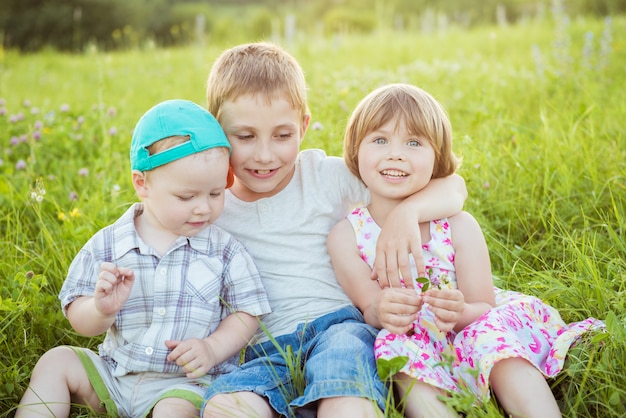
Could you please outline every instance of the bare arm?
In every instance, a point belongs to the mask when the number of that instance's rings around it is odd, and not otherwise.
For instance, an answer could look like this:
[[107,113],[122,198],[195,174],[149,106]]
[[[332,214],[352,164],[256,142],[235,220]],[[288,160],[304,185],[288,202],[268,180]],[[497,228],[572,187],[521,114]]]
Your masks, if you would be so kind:
[[355,306],[363,313],[365,321],[378,329],[385,328],[394,333],[403,333],[408,331],[422,303],[421,299],[413,289],[391,288],[381,289],[377,282],[370,280],[371,270],[368,264],[360,257],[353,228],[347,220],[343,220],[334,227],[329,234],[327,242],[328,249],[338,281]]
[[204,339],[190,339],[183,341],[167,340],[164,345],[174,350],[168,356],[168,360],[174,362],[183,368],[189,378],[196,378],[204,375],[217,365],[222,363],[236,354],[247,345],[258,328],[258,321],[256,317],[243,312],[235,312],[222,320],[214,332]]
[[95,305],[93,297],[83,296],[74,300],[67,308],[67,316],[70,323],[75,331],[85,336],[97,336],[107,331],[115,321],[116,314],[106,315],[99,312]]
[[82,296],[70,303],[67,308],[66,313],[72,327],[81,334],[87,336],[95,336],[104,333],[114,322],[117,314],[127,300],[134,282],[134,273],[130,269],[116,266],[111,263],[103,263],[96,284],[94,296]]
[[[443,330],[453,329],[458,332],[474,321],[489,309],[495,305],[495,298],[488,249],[480,227],[474,218],[466,211],[449,218],[453,244],[455,249],[455,268],[457,279],[458,291],[430,290],[425,293],[424,301],[430,304],[431,309],[437,317],[438,326]],[[455,298],[454,292],[461,293],[461,298]]]
[[[447,177],[431,180],[425,188],[408,198],[391,212],[382,228],[376,247],[376,258],[372,275],[372,279],[377,279],[382,286],[400,287],[399,273],[404,277],[411,277],[409,254],[413,255],[419,276],[424,276],[425,268],[422,253],[422,245],[419,227],[419,223],[451,216],[460,212],[467,197],[467,192],[464,179],[456,174]],[[407,286],[412,286],[412,280],[406,280]]]
[[259,325],[257,317],[251,315],[244,312],[235,312],[223,319],[218,327],[209,337],[205,338],[205,342],[209,345],[214,356],[215,364],[219,364],[233,356],[249,343],[251,339],[256,332]]
[[459,290],[464,294],[466,307],[457,327],[460,330],[475,320],[486,311],[495,305],[495,299],[489,253],[481,228],[473,216],[466,212],[461,212],[460,214],[450,218],[453,245],[455,249],[455,266]]

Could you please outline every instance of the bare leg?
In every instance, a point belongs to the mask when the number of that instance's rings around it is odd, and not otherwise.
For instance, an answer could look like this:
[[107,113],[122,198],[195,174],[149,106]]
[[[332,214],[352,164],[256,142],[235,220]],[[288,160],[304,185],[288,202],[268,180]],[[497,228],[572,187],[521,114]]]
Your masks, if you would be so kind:
[[239,417],[244,418],[254,417],[269,418],[277,417],[278,415],[270,406],[266,399],[252,392],[239,392],[235,393],[214,395],[206,404],[203,414],[203,418]]
[[353,397],[335,397],[333,398],[326,398],[321,400],[318,407],[318,417],[323,418],[329,418],[334,417],[341,418],[351,416],[356,416],[364,418],[370,418],[383,417],[383,413],[378,407],[374,401],[365,398]]
[[30,383],[20,402],[15,416],[16,418],[45,416],[66,417],[70,414],[71,403],[86,405],[99,412],[105,412],[105,410],[99,407],[100,402],[78,357],[69,347],[54,347],[45,353],[36,364],[31,377]]
[[167,398],[157,402],[151,413],[152,418],[158,418],[162,417],[167,418],[171,417],[190,418],[199,417],[200,410],[190,402],[184,399],[176,398]]
[[458,417],[458,414],[439,399],[438,396],[446,395],[444,391],[440,389],[416,380],[403,373],[399,373],[395,375],[394,381],[399,392],[401,399],[404,399],[406,403],[405,416],[409,418],[431,418]]
[[514,417],[530,418],[535,417],[539,418],[562,417],[561,413],[551,390],[543,375],[532,364],[521,358],[509,358],[495,363],[490,376],[490,384],[498,400],[507,413]]

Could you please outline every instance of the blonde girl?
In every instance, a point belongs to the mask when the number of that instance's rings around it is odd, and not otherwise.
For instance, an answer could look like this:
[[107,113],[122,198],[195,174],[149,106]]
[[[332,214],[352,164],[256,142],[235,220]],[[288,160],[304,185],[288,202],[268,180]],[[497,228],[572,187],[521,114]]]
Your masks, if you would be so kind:
[[369,188],[371,199],[369,205],[355,209],[330,232],[328,239],[328,248],[336,274],[343,288],[369,324],[381,330],[375,342],[375,358],[388,360],[404,355],[409,360],[393,378],[397,388],[406,401],[406,417],[445,417],[457,414],[438,398],[450,392],[470,391],[481,401],[488,399],[490,387],[507,413],[517,417],[561,417],[561,412],[544,376],[554,376],[562,370],[565,356],[571,344],[584,332],[604,325],[593,318],[573,324],[565,324],[556,310],[534,297],[494,288],[487,246],[479,225],[469,213],[463,212],[448,218],[419,223],[427,278],[418,278],[415,269],[411,277],[404,277],[402,287],[382,288],[370,278],[378,235],[390,212],[399,202],[427,186],[432,179],[448,176],[456,171],[458,160],[452,149],[452,130],[446,112],[431,95],[419,88],[408,84],[390,84],[374,90],[359,103],[349,120],[344,139],[344,157],[349,168]]

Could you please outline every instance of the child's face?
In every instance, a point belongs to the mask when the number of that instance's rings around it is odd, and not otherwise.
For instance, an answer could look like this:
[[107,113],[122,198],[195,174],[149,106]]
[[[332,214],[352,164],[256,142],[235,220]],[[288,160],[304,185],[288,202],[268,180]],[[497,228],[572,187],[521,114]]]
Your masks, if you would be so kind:
[[235,182],[231,190],[240,200],[251,201],[275,195],[285,188],[293,176],[295,164],[301,142],[309,122],[308,115],[302,118],[299,112],[293,108],[289,102],[283,98],[274,98],[270,104],[262,97],[246,95],[232,101],[224,101],[221,112],[220,122],[232,146],[231,163],[235,177]]
[[435,160],[435,153],[433,147],[427,139],[409,134],[404,123],[392,120],[380,128],[367,134],[361,143],[358,150],[359,172],[363,181],[367,186],[372,197],[379,196],[386,198],[401,200],[425,187],[429,182],[432,176]]
[[138,195],[144,203],[144,216],[148,226],[154,229],[171,233],[175,235],[192,236],[197,234],[216,220],[223,210],[227,171],[229,162],[227,149],[223,148],[214,148],[203,152],[185,157],[150,171],[146,180],[145,174],[137,171],[133,171],[133,182]]

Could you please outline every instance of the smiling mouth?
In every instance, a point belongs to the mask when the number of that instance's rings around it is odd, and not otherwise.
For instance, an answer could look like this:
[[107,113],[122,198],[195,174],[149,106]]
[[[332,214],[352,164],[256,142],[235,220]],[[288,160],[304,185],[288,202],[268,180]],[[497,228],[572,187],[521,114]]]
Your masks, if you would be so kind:
[[390,169],[392,170],[384,170],[380,172],[383,176],[397,178],[403,178],[408,176],[408,174],[402,171],[398,170]]
[[251,169],[250,171],[254,174],[260,176],[266,176],[271,174],[276,171],[278,170],[276,169]]

